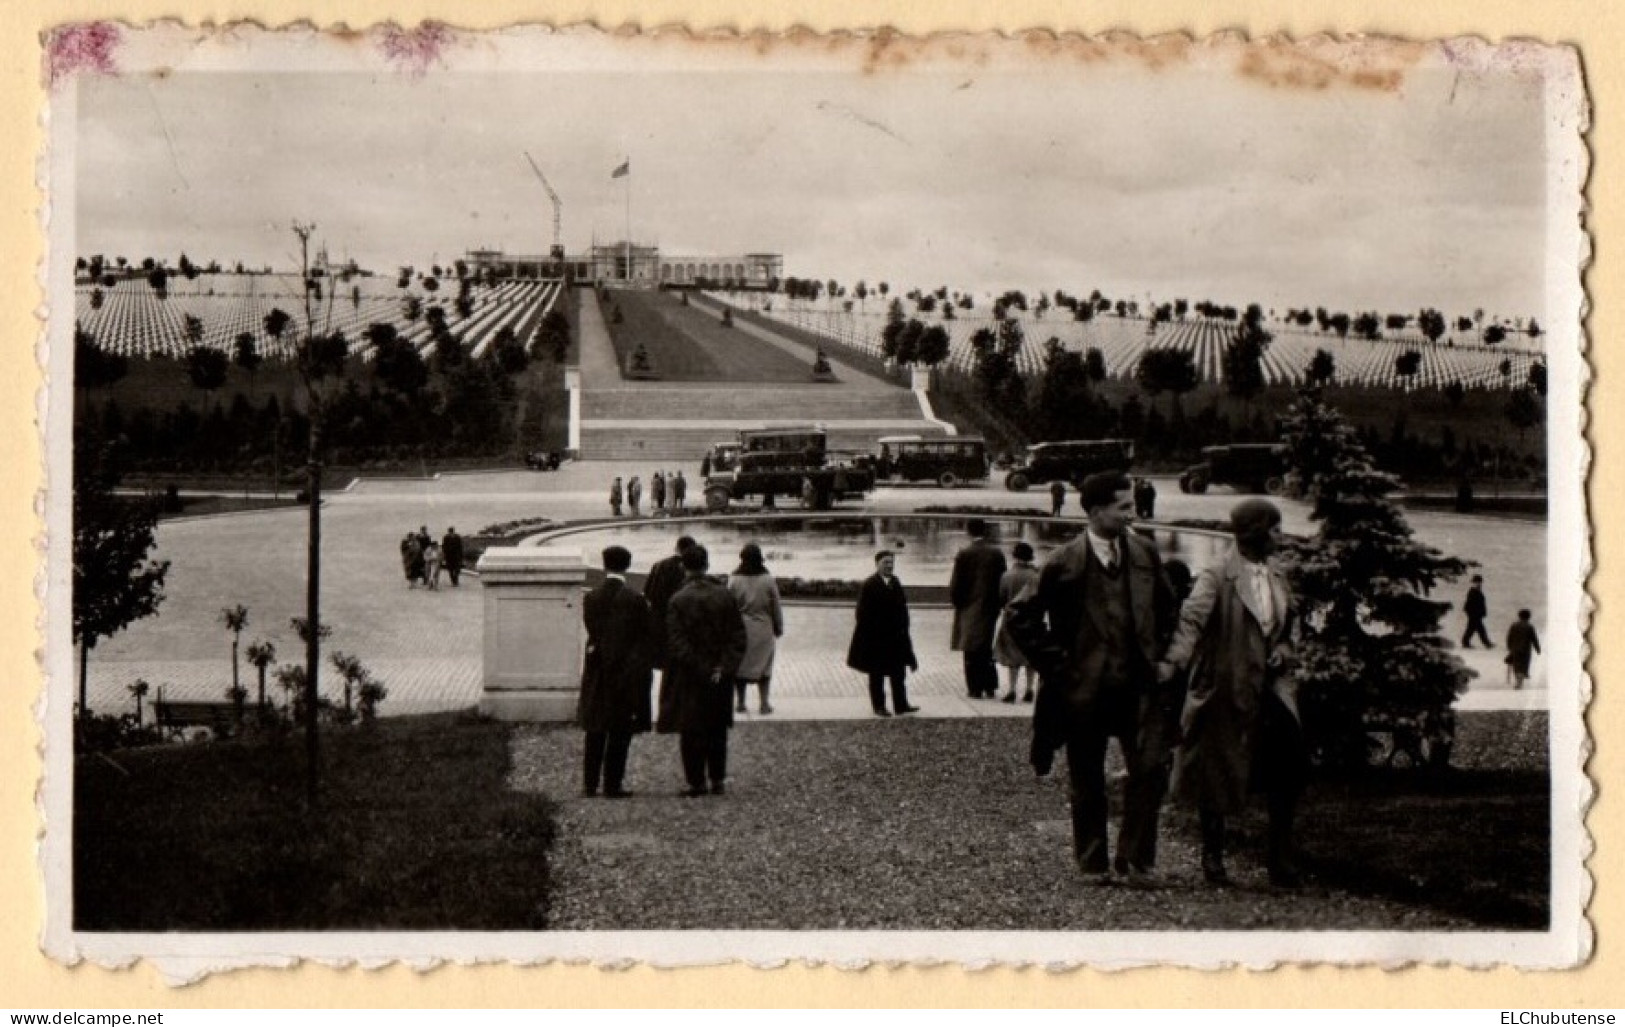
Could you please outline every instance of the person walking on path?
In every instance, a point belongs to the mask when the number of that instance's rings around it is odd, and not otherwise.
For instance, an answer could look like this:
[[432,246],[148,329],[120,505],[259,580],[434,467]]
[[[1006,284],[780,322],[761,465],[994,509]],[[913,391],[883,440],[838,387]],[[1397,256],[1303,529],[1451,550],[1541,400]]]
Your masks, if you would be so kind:
[[1464,602],[1463,610],[1467,620],[1467,626],[1462,639],[1462,648],[1472,649],[1472,640],[1476,637],[1480,639],[1486,649],[1494,647],[1486,628],[1487,601],[1482,588],[1483,580],[1482,575],[1474,575]]
[[650,689],[652,681],[650,608],[646,599],[628,587],[624,576],[631,566],[631,552],[619,545],[603,549],[604,582],[583,597],[583,617],[587,635],[577,719],[585,734],[582,795],[596,797],[602,784],[605,798],[624,798],[633,794],[625,788],[625,775],[632,736],[648,731],[651,725]]
[[409,531],[403,538],[400,544],[400,553],[404,572],[409,588],[415,588],[417,582],[422,576],[422,551],[417,536]]
[[970,697],[992,699],[997,693],[998,675],[993,656],[994,632],[1001,608],[999,585],[1008,566],[1003,553],[986,539],[987,527],[985,520],[974,518],[967,522],[966,529],[971,541],[955,557],[949,585],[950,598],[954,611],[952,626],[951,649],[962,653],[965,683]]
[[755,681],[759,690],[759,713],[766,716],[773,712],[769,697],[776,642],[784,633],[781,599],[774,578],[766,569],[762,549],[755,543],[747,543],[740,552],[740,563],[728,579],[727,586],[738,606],[747,630],[747,648],[735,677],[735,713],[747,712],[746,698],[748,684]]
[[427,586],[430,590],[438,590],[442,567],[443,555],[438,544],[431,539],[423,549],[424,573]]
[[459,587],[460,574],[464,563],[464,546],[462,538],[453,526],[448,528],[441,542],[443,563],[452,587]]
[[1064,508],[1066,496],[1066,485],[1060,481],[1055,481],[1050,485],[1051,507],[1051,516],[1060,517]]
[[1533,654],[1541,651],[1538,635],[1532,623],[1532,612],[1528,609],[1519,609],[1517,620],[1509,626],[1505,641],[1507,652],[1505,659],[1508,678],[1515,689],[1521,689],[1528,680]]
[[641,516],[640,507],[643,486],[639,477],[635,475],[629,479],[626,488],[626,498],[630,516],[635,517]]
[[899,715],[914,714],[919,708],[909,704],[906,683],[908,670],[919,670],[909,630],[909,614],[904,588],[895,575],[895,554],[882,549],[875,557],[876,572],[862,583],[856,609],[855,624],[846,660],[848,667],[866,674],[873,712],[879,717],[891,717],[886,705],[885,684],[889,679],[893,710]]
[[685,509],[686,492],[687,484],[681,470],[678,470],[671,483],[671,505],[674,512],[682,513]]
[[695,538],[685,535],[678,538],[673,554],[656,562],[651,568],[646,580],[643,593],[651,608],[652,618],[651,622],[652,662],[654,667],[663,671],[666,666],[666,624],[670,600],[683,585],[686,579],[686,573],[683,568],[682,555],[697,544]]
[[[1085,534],[1054,551],[1040,571],[1038,581],[1013,603],[1007,615],[1011,636],[1043,680],[1034,709],[1030,761],[1040,778],[1049,775],[1057,750],[1066,749],[1070,789],[1074,856],[1081,872],[1095,883],[1106,883],[1113,868],[1134,886],[1153,886],[1159,811],[1166,788],[1178,702],[1159,688],[1155,668],[1173,624],[1174,606],[1155,545],[1133,533],[1132,484],[1122,472],[1103,472],[1086,478],[1080,491],[1088,522]],[[1108,859],[1105,753],[1111,738],[1117,738],[1127,773],[1115,860]]]
[[1134,500],[1137,518],[1152,519],[1155,515],[1155,506],[1157,494],[1155,486],[1147,479],[1143,477],[1135,478],[1134,491]]
[[657,469],[651,480],[650,488],[652,511],[656,513],[663,512],[666,504],[666,493],[667,489],[665,476]]
[[613,516],[618,517],[622,516],[623,489],[621,477],[617,476],[612,483],[609,494],[609,501]]
[[678,733],[681,758],[687,785],[685,796],[693,798],[707,794],[724,795],[727,772],[728,732],[733,724],[733,683],[747,647],[746,628],[734,598],[722,584],[706,575],[709,557],[704,547],[696,544],[681,555],[687,581],[671,600],[668,608],[666,669],[661,682],[658,727],[662,733]]
[[1033,563],[1034,551],[1027,542],[1016,542],[1012,549],[1013,564],[1002,576],[999,587],[1001,611],[999,624],[995,635],[994,656],[997,663],[1007,668],[1008,681],[1007,692],[1002,698],[1004,703],[1011,704],[1017,702],[1017,681],[1025,671],[1025,692],[1022,701],[1033,702],[1035,697],[1034,674],[1032,667],[1010,636],[1004,609],[1038,579],[1038,572]]
[[1209,885],[1224,886],[1230,882],[1224,860],[1226,817],[1243,810],[1251,786],[1266,792],[1268,816],[1267,869],[1272,885],[1295,888],[1300,882],[1292,853],[1293,818],[1308,766],[1293,677],[1296,609],[1286,576],[1267,562],[1280,542],[1281,514],[1270,501],[1255,498],[1242,501],[1230,513],[1235,546],[1228,558],[1198,574],[1157,677],[1165,683],[1186,671],[1189,684],[1180,717],[1182,740],[1175,761],[1174,794],[1197,808],[1202,839],[1202,871]]

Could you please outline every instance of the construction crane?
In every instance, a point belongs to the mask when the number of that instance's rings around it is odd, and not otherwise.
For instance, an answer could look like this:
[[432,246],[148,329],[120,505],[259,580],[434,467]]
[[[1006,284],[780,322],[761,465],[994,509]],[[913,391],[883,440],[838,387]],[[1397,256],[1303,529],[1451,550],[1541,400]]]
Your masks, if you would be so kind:
[[548,181],[545,175],[529,153],[525,151],[524,156],[547,193],[551,202],[553,211],[553,223],[552,254],[556,257],[562,254],[561,227],[561,220],[562,204],[560,198]]

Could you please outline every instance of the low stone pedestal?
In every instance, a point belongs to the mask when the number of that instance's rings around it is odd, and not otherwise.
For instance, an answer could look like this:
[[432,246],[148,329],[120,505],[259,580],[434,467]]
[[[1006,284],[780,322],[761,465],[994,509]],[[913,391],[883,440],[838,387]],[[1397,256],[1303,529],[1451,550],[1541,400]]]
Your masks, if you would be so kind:
[[477,564],[483,595],[483,644],[481,713],[505,721],[566,722],[575,718],[578,699],[584,629],[580,610],[586,567],[580,554],[528,547],[487,549]]

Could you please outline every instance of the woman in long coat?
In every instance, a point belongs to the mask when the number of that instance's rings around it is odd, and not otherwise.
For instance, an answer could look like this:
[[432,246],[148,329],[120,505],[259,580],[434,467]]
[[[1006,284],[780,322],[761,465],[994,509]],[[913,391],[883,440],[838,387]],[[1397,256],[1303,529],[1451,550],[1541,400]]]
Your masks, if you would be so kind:
[[880,551],[875,557],[877,572],[862,583],[856,610],[856,620],[847,657],[847,666],[868,675],[872,708],[877,716],[892,716],[886,709],[884,683],[889,677],[894,710],[899,714],[916,713],[917,708],[909,704],[906,686],[907,671],[919,669],[909,631],[909,614],[903,586],[894,574],[895,555],[888,551]]
[[999,588],[1001,613],[994,643],[994,655],[996,662],[1007,668],[1008,678],[1007,692],[1001,699],[1006,703],[1015,703],[1017,699],[1016,685],[1021,672],[1025,670],[1026,684],[1023,702],[1033,702],[1035,697],[1033,668],[1010,636],[1004,612],[1010,603],[1038,580],[1039,573],[1034,565],[1034,551],[1027,542],[1017,542],[1012,549],[1013,564],[1001,578]]
[[728,580],[728,588],[738,605],[747,633],[747,649],[735,677],[735,713],[745,713],[747,685],[754,681],[759,686],[759,713],[765,715],[773,713],[769,699],[771,679],[777,640],[784,632],[782,608],[776,582],[766,568],[762,551],[756,543],[747,543],[740,552],[740,563]]

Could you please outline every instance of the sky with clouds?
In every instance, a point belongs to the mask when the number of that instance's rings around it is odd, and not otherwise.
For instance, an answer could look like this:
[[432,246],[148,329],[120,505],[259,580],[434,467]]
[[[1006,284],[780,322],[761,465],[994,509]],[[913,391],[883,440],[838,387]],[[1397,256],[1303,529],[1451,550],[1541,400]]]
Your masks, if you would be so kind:
[[[1396,89],[1279,90],[1209,68],[1159,70],[1109,62],[1058,69],[935,67],[888,75],[823,70],[448,72],[426,74],[182,72],[81,78],[78,83],[77,242],[81,252],[291,266],[296,256],[291,221],[313,221],[331,253],[386,272],[403,263],[447,262],[476,246],[537,253],[551,240],[551,209],[522,154],[532,153],[563,198],[563,242],[571,250],[624,237],[629,187],[632,235],[672,253],[782,252],[787,274],[929,287],[1054,289],[1119,296],[1410,311],[1422,306],[1544,318],[1546,175],[1542,86],[1530,77],[1417,69]],[[613,182],[609,172],[626,158],[632,175]]]

